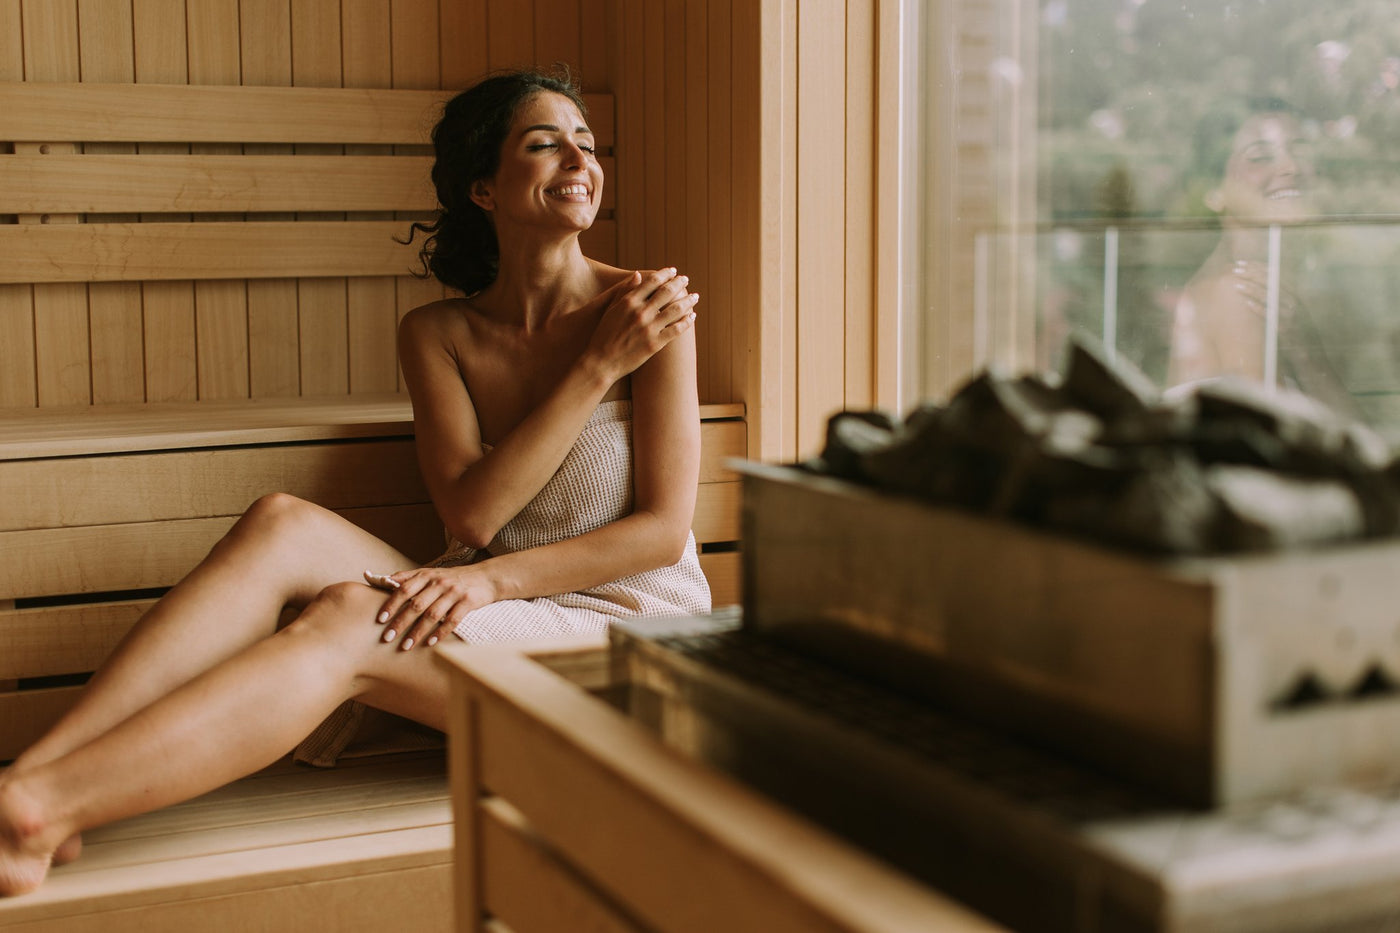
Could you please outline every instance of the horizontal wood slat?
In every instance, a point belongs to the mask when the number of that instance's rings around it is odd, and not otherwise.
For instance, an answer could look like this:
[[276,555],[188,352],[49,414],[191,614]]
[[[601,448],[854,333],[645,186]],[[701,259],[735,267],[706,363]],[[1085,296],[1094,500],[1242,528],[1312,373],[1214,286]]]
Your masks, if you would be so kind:
[[[236,516],[8,532],[0,532],[0,598],[26,598],[69,594],[128,590],[171,586],[187,573],[236,521]],[[416,561],[424,562],[443,550],[442,529],[430,504],[342,510],[338,513],[394,546]]]
[[400,440],[191,450],[122,456],[0,462],[0,487],[8,491],[0,512],[0,531],[140,522],[239,514],[260,495],[281,490],[331,508],[398,505],[430,501],[418,471],[412,439]]
[[[518,812],[501,798],[491,797],[480,802],[481,851],[479,859],[483,901],[486,912],[507,924],[512,933],[556,933],[563,930],[586,930],[592,933],[643,933],[643,928],[617,912],[573,869],[563,863],[540,843]],[[540,891],[549,891],[549,896],[541,898]]]
[[0,693],[0,761],[11,760],[40,737],[75,701],[82,687],[61,687],[6,693]]
[[438,205],[429,178],[432,158],[415,156],[66,155],[36,156],[0,156],[0,213],[22,214],[112,212],[387,211],[434,211]]
[[740,511],[741,483],[705,483],[698,488],[695,515],[692,526],[697,543],[734,541],[740,538]]
[[[411,436],[412,432],[412,406],[406,395],[370,396],[240,400],[225,402],[163,403],[7,411],[0,419],[0,461],[193,447],[224,446],[357,437]],[[732,426],[718,429],[724,437],[745,430],[739,421],[746,411],[742,403],[701,404],[702,446],[716,446],[711,437],[718,423]],[[726,451],[733,449],[733,440],[723,440],[716,445]],[[702,465],[702,476],[713,468]]]
[[[0,82],[0,139],[13,142],[95,142],[425,144],[442,106],[456,91],[339,88],[85,83]],[[612,147],[614,138],[611,95],[584,95],[591,125],[600,146]],[[81,127],[81,136],[74,138],[74,127]]]
[[[450,837],[450,826],[407,829],[341,840],[327,840],[295,846],[298,863],[268,875],[258,874],[257,852],[240,857],[227,853],[180,862],[173,878],[164,867],[136,866],[103,873],[100,893],[82,894],[76,901],[56,902],[40,921],[10,921],[9,913],[25,917],[37,912],[28,898],[16,899],[14,908],[0,903],[0,923],[8,933],[172,933],[197,930],[201,933],[246,933],[250,918],[277,918],[255,929],[289,929],[283,918],[314,918],[293,922],[293,928],[333,930],[412,930],[416,933],[449,933],[452,929],[450,917],[450,857],[428,866],[401,866],[380,855],[388,847],[410,854],[432,849]],[[345,848],[360,852],[363,863],[350,872],[337,860],[328,872],[320,869],[327,860],[335,860]],[[214,895],[190,894],[210,878],[233,892]],[[140,903],[136,907],[111,908],[113,901]],[[169,882],[157,887],[156,878]],[[54,875],[45,885],[55,885]]]
[[[435,211],[438,203],[429,178],[432,157],[375,155],[55,155],[0,155],[0,214],[37,214],[107,212],[140,212]],[[616,203],[612,185],[604,184],[599,210],[612,211]],[[616,170],[614,158],[600,157],[606,179]]]
[[[0,900],[0,927],[11,930],[117,933],[188,930],[228,933],[249,928],[249,917],[270,918],[258,928],[417,930],[448,933],[450,921],[451,816],[441,758],[399,757],[352,763],[330,771],[299,768],[288,774],[284,762],[194,800],[90,831],[82,860],[55,870],[40,890],[24,898]],[[341,883],[348,887],[338,892],[322,886]]]
[[[0,284],[71,282],[401,276],[417,271],[419,243],[403,244],[410,221],[215,222],[114,224],[28,224],[0,225]],[[587,255],[611,263],[616,257],[616,225],[612,220],[599,220],[579,238]]]
[[738,475],[726,466],[728,459],[745,459],[747,452],[747,426],[741,421],[716,421],[702,424],[702,454],[699,478],[700,483],[726,482],[738,480]]
[[87,455],[196,447],[260,444],[359,437],[412,436],[412,415],[409,397],[397,394],[298,398],[91,406],[64,408],[10,410],[0,417],[0,460]]
[[21,224],[0,226],[0,283],[28,283],[339,277],[405,275],[417,268],[417,246],[400,243],[409,228],[409,221],[347,221],[267,222],[205,222],[82,224]]
[[5,647],[0,653],[0,678],[28,678],[88,672],[96,669],[141,615],[155,603],[153,598],[81,605],[0,611],[0,643]]
[[711,590],[712,607],[717,608],[740,604],[742,595],[741,554],[736,551],[700,554],[700,563]]

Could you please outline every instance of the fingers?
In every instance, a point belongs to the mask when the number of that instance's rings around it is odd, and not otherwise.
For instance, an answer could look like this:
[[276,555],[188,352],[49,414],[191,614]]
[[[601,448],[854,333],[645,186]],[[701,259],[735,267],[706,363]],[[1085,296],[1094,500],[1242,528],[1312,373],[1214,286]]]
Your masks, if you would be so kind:
[[379,639],[385,643],[397,643],[398,650],[411,650],[418,645],[433,646],[473,608],[468,599],[434,568],[392,575],[399,584],[386,601],[377,617],[377,621],[384,629]]

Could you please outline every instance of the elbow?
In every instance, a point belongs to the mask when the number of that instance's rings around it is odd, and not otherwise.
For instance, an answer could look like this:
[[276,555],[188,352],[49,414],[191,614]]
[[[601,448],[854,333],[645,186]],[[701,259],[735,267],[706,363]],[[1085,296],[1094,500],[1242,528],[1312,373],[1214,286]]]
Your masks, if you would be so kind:
[[460,521],[447,524],[448,531],[457,542],[468,547],[479,550],[487,548],[499,529],[485,527],[479,524],[468,521]]
[[690,532],[689,524],[671,521],[659,521],[652,554],[653,560],[657,568],[673,566],[683,558],[687,550]]

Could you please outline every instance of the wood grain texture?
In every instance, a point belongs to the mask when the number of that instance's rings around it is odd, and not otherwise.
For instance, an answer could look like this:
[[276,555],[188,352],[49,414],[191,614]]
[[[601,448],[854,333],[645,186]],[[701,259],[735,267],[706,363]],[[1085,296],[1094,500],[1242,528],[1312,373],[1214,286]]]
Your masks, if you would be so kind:
[[846,189],[846,108],[833,106],[833,101],[843,101],[846,93],[845,18],[821,15],[812,4],[799,7],[797,18],[797,114],[796,241],[797,249],[796,388],[797,450],[800,456],[819,450],[825,436],[826,418],[844,404],[846,327],[845,301],[846,283],[845,229],[847,216]]
[[508,925],[512,933],[553,933],[560,930],[587,930],[593,933],[643,933],[644,929],[610,904],[605,896],[547,848],[518,810],[499,797],[487,797],[479,803],[481,830],[478,845],[483,904],[487,913]]
[[[515,652],[453,646],[442,652],[478,709],[473,737],[481,783],[518,810],[549,848],[647,928],[667,933],[819,931],[992,930],[992,926],[957,905],[860,854],[730,780],[667,749],[634,722]],[[696,877],[704,878],[705,897],[694,896]],[[571,794],[558,794],[559,781],[567,781]],[[606,834],[595,831],[600,818],[610,827]],[[473,859],[460,867],[476,871]]]
[[742,562],[740,554],[736,552],[719,552],[699,555],[701,566],[711,590],[712,606],[716,609],[740,605],[742,597]]
[[28,285],[0,284],[0,345],[6,348],[5,365],[0,368],[0,409],[34,407],[37,403],[35,361],[33,288]]
[[[16,156],[4,158],[0,184],[0,213],[327,211],[433,210],[437,204],[428,177],[432,159],[424,156],[348,156],[317,159],[261,154],[255,160],[242,156],[212,156],[78,155]],[[325,184],[328,177],[336,178],[336,185]]]
[[440,758],[402,757],[348,762],[335,770],[291,770],[281,763],[196,800],[89,832],[87,858],[54,872],[35,896],[0,902],[0,926],[28,932],[127,933],[200,929],[226,933],[256,924],[260,928],[321,928],[351,931],[407,929],[446,933],[450,927],[450,812]]
[[[447,95],[439,91],[297,87],[244,87],[203,84],[77,85],[58,79],[51,83],[0,82],[0,106],[7,114],[7,133],[24,142],[71,138],[73,126],[82,126],[84,141],[135,141],[195,143],[365,143],[369,144],[426,143],[432,124],[431,114]],[[219,6],[191,5],[191,23],[199,25],[201,38],[190,46],[192,73],[196,63],[213,75],[238,75],[237,45],[231,58],[204,30],[217,30],[220,24],[207,22]],[[215,56],[212,63],[199,55]]]
[[439,13],[439,48],[442,88],[456,90],[465,88],[488,70],[488,47],[487,0],[459,0],[455,2],[441,5]]
[[[233,524],[237,516],[206,518],[0,533],[0,552],[6,565],[0,572],[0,593],[9,598],[41,597],[73,593],[115,591],[172,586],[196,564]],[[342,515],[416,560],[424,563],[443,550],[442,530],[430,504],[342,510]]]
[[131,224],[12,225],[0,227],[0,252],[8,257],[0,273],[0,284],[28,282],[152,281],[186,279],[281,278],[293,276],[397,275],[412,267],[415,251],[393,240],[405,225],[395,221],[281,223],[277,222],[217,223],[196,221],[191,223]]
[[0,482],[16,496],[0,513],[0,530],[55,528],[239,514],[260,496],[273,492],[291,493],[330,508],[428,502],[428,495],[419,475],[412,439],[195,449],[119,456],[0,461]]
[[7,649],[0,657],[0,678],[33,678],[93,671],[109,654],[119,640],[154,602],[154,600],[125,600],[73,606],[0,610],[0,637]]

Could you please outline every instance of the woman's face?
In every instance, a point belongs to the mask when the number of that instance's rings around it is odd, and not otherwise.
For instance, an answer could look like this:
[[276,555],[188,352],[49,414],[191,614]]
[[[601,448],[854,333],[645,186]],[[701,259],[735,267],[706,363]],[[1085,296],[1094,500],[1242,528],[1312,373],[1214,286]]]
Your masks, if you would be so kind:
[[1222,184],[1208,195],[1208,204],[1225,218],[1263,223],[1296,222],[1312,215],[1311,197],[1314,177],[1314,166],[1297,120],[1287,113],[1265,113],[1251,116],[1236,133]]
[[499,234],[504,224],[583,231],[593,224],[601,198],[604,177],[594,152],[594,137],[575,104],[565,96],[551,92],[539,92],[521,104],[502,147],[499,167],[494,177],[474,184],[473,199],[491,213]]

